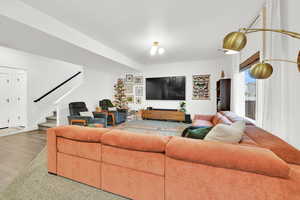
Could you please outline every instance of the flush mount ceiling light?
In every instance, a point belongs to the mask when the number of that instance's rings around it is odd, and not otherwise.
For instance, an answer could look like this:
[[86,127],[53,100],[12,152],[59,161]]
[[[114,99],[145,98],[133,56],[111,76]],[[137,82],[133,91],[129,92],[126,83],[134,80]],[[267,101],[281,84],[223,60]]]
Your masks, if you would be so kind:
[[153,42],[150,52],[150,55],[153,56],[158,54],[161,55],[165,53],[165,49],[161,47],[160,46],[159,42]]
[[[293,32],[285,30],[279,29],[254,28],[242,28],[237,32],[232,32],[226,35],[226,36],[223,41],[223,47],[222,51],[226,54],[234,54],[238,53],[246,46],[247,42],[247,38],[246,34],[262,31],[275,32],[290,36],[297,39],[300,39],[300,33]],[[250,69],[250,74],[253,78],[258,79],[265,79],[269,78],[272,74],[273,72],[273,68],[271,64],[265,62],[271,61],[288,62],[297,64],[300,73],[300,69],[299,56],[297,62],[288,60],[280,59],[265,59],[260,63],[254,66]]]

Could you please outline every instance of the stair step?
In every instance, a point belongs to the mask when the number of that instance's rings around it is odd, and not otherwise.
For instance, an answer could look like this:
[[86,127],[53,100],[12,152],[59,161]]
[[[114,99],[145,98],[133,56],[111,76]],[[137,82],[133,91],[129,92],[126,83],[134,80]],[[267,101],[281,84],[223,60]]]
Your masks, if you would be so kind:
[[39,130],[48,130],[46,129],[51,128],[56,127],[56,123],[46,123],[48,122],[44,123],[38,124]]
[[56,122],[57,121],[57,117],[55,116],[48,116],[50,117],[46,117],[47,122]]

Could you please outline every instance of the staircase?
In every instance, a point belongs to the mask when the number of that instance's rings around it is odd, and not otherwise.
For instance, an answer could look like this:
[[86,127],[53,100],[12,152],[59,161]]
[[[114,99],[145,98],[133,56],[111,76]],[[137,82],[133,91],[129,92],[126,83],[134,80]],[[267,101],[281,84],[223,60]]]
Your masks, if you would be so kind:
[[56,127],[57,119],[56,111],[54,111],[52,116],[50,116],[46,117],[46,122],[38,124],[38,129],[41,130],[48,130],[46,129]]

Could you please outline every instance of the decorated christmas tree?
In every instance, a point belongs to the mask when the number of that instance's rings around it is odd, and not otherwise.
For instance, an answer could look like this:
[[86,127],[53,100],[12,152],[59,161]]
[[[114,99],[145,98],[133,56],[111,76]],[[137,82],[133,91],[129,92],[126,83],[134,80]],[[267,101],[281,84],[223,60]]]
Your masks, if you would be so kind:
[[117,83],[114,86],[115,93],[114,98],[114,103],[115,107],[117,107],[119,109],[128,109],[128,104],[127,99],[125,93],[125,85],[123,79],[118,79]]

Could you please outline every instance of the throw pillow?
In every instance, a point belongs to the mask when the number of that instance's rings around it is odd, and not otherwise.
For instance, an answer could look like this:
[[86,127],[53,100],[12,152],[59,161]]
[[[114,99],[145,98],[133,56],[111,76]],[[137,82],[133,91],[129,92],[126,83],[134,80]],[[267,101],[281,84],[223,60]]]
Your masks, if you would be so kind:
[[196,139],[204,139],[205,137],[213,127],[207,127],[205,128],[198,128],[193,130],[189,130],[186,137]]
[[117,111],[117,108],[115,107],[110,107],[109,106],[108,111]]
[[204,140],[209,141],[216,141],[228,143],[239,143],[241,140],[244,133],[245,127],[246,126],[245,121],[237,121],[231,125],[221,124],[216,125],[206,136],[204,139]]
[[89,117],[93,117],[93,113],[88,111],[86,112],[80,112],[80,116]]
[[187,137],[189,131],[192,130],[200,128],[210,128],[207,126],[190,126],[186,128],[185,127],[184,131],[183,131],[181,136],[183,137]]

